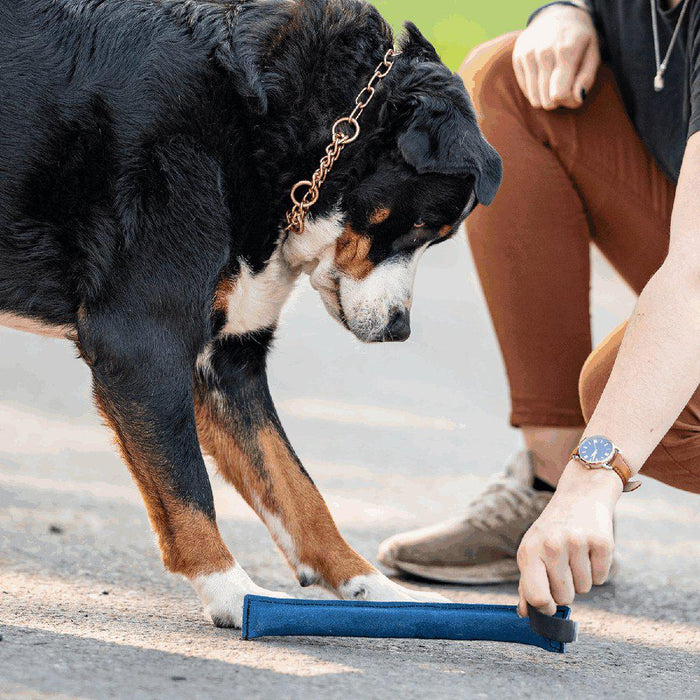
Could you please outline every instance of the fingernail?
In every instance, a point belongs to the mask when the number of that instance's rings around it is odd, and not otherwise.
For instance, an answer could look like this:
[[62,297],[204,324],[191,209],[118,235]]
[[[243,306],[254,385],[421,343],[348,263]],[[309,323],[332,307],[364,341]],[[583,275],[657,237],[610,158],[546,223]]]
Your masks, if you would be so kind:
[[585,88],[583,86],[580,91],[581,101],[585,101],[585,100],[587,96],[587,92]]

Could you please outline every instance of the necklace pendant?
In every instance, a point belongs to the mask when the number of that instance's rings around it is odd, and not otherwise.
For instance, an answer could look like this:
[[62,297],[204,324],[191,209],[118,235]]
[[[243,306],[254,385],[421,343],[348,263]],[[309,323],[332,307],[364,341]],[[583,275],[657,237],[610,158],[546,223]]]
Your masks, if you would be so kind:
[[663,90],[665,86],[664,78],[662,73],[660,71],[655,75],[653,84],[655,92],[659,92]]

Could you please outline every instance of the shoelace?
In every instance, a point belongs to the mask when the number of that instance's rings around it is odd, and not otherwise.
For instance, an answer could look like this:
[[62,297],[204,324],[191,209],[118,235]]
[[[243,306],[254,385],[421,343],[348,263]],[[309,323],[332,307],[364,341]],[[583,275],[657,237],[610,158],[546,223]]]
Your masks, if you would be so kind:
[[[467,521],[472,525],[480,529],[491,529],[515,517],[526,517],[533,512],[533,495],[523,492],[523,486],[505,474],[491,481],[479,497],[469,504],[468,509]],[[504,513],[504,506],[507,510]]]

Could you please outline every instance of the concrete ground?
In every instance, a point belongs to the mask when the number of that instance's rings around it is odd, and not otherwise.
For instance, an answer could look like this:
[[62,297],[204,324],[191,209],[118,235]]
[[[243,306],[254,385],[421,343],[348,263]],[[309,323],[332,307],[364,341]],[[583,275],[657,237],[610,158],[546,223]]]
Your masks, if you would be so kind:
[[[163,571],[140,497],[91,406],[88,373],[68,344],[0,329],[0,697],[193,698],[227,695],[274,698],[320,697],[644,697],[697,698],[700,661],[700,515],[697,498],[647,480],[642,491],[623,497],[619,508],[618,551],[621,568],[617,580],[576,603],[574,613],[581,623],[581,638],[565,656],[501,643],[303,638],[242,642],[237,631],[215,629],[205,620],[189,585]],[[378,543],[388,534],[457,514],[517,446],[517,435],[506,427],[507,394],[498,352],[463,239],[434,248],[426,256],[417,281],[413,338],[404,345],[363,347],[328,319],[306,282],[285,314],[271,369],[271,386],[292,441],[326,498],[344,534],[361,553],[374,560]],[[324,595],[298,589],[262,525],[231,489],[213,476],[221,531],[245,569],[262,585],[300,595]],[[597,339],[628,313],[633,299],[597,258],[593,301]],[[435,587],[454,601],[515,603],[515,585],[485,587]]]

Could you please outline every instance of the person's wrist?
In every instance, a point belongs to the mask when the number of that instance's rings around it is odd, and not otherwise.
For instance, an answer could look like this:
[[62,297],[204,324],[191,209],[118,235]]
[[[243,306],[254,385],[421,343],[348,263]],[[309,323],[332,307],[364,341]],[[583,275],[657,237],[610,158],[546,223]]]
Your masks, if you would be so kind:
[[535,20],[540,18],[546,14],[550,16],[556,12],[564,15],[572,15],[577,18],[582,17],[588,18],[592,22],[592,18],[590,10],[585,2],[577,2],[573,0],[562,0],[545,4],[534,11],[528,18],[526,25],[529,27]]
[[591,496],[599,500],[608,500],[613,506],[621,496],[623,487],[622,480],[614,471],[607,469],[588,469],[577,460],[571,459],[567,465],[557,485],[557,492],[575,494],[582,496]]

